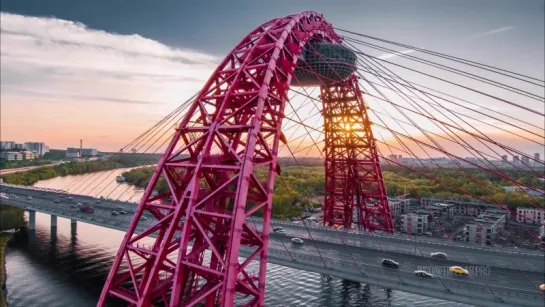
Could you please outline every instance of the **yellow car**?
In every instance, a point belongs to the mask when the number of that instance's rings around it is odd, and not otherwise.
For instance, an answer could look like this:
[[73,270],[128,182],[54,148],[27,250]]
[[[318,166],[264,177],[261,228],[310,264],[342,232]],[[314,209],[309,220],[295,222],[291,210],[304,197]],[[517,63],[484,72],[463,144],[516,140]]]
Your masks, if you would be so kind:
[[458,275],[462,275],[466,276],[469,275],[469,271],[461,267],[457,266],[453,266],[449,268],[449,271]]
[[545,284],[541,284],[539,287],[540,290],[545,291]]

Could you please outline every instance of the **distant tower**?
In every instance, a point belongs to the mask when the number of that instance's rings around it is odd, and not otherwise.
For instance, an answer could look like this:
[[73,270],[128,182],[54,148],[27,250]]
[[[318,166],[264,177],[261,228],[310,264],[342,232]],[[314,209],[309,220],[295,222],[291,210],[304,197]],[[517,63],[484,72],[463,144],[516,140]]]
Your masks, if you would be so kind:
[[516,165],[520,165],[520,157],[518,155],[514,155],[513,158],[513,164]]
[[540,155],[539,153],[535,153],[534,156],[534,165],[536,166],[540,166],[541,164]]
[[82,139],[80,139],[80,143],[79,156],[82,157],[83,156],[82,151],[82,141],[83,143]]

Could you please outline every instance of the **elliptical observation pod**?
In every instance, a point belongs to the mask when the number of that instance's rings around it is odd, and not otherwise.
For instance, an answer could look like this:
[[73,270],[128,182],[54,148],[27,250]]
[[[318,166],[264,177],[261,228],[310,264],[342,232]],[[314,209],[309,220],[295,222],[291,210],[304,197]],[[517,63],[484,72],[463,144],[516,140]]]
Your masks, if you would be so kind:
[[356,53],[343,45],[323,42],[311,42],[307,44],[299,57],[295,71],[295,77],[292,78],[291,86],[318,86],[344,80],[351,76],[356,70]]

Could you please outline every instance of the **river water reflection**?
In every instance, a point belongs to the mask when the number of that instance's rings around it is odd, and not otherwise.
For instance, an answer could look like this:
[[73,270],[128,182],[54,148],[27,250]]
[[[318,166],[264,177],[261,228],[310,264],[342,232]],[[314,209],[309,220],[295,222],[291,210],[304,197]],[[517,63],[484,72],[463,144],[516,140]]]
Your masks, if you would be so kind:
[[[69,219],[58,218],[58,225],[56,231],[51,232],[49,215],[36,214],[37,229],[28,241],[7,248],[6,255],[8,301],[9,307],[29,307],[36,306],[59,307],[78,307],[95,306],[104,282],[118,247],[123,237],[122,232],[79,222],[76,233],[72,233]],[[268,264],[266,306],[433,306],[465,306],[463,305],[396,291],[389,291],[373,286],[367,288],[360,284],[322,276],[317,274]],[[103,196],[122,200],[137,199],[142,195],[142,191],[124,184],[117,183],[115,179],[123,170],[96,173],[95,176],[101,183],[98,188],[87,186],[84,182],[89,175],[60,177],[38,182],[36,186],[60,189],[96,196]]]

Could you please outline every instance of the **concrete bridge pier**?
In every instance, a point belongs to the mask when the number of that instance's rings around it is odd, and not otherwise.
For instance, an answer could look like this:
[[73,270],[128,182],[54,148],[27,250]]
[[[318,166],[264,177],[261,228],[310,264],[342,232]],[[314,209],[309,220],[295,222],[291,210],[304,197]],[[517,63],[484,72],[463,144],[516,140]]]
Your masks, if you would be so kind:
[[73,235],[77,233],[77,220],[73,219],[71,219],[71,234]]
[[28,222],[28,226],[29,230],[35,230],[36,228],[36,211],[32,210],[28,210],[29,216]]
[[57,217],[58,216],[54,215],[49,216],[51,217],[51,228],[57,228]]

